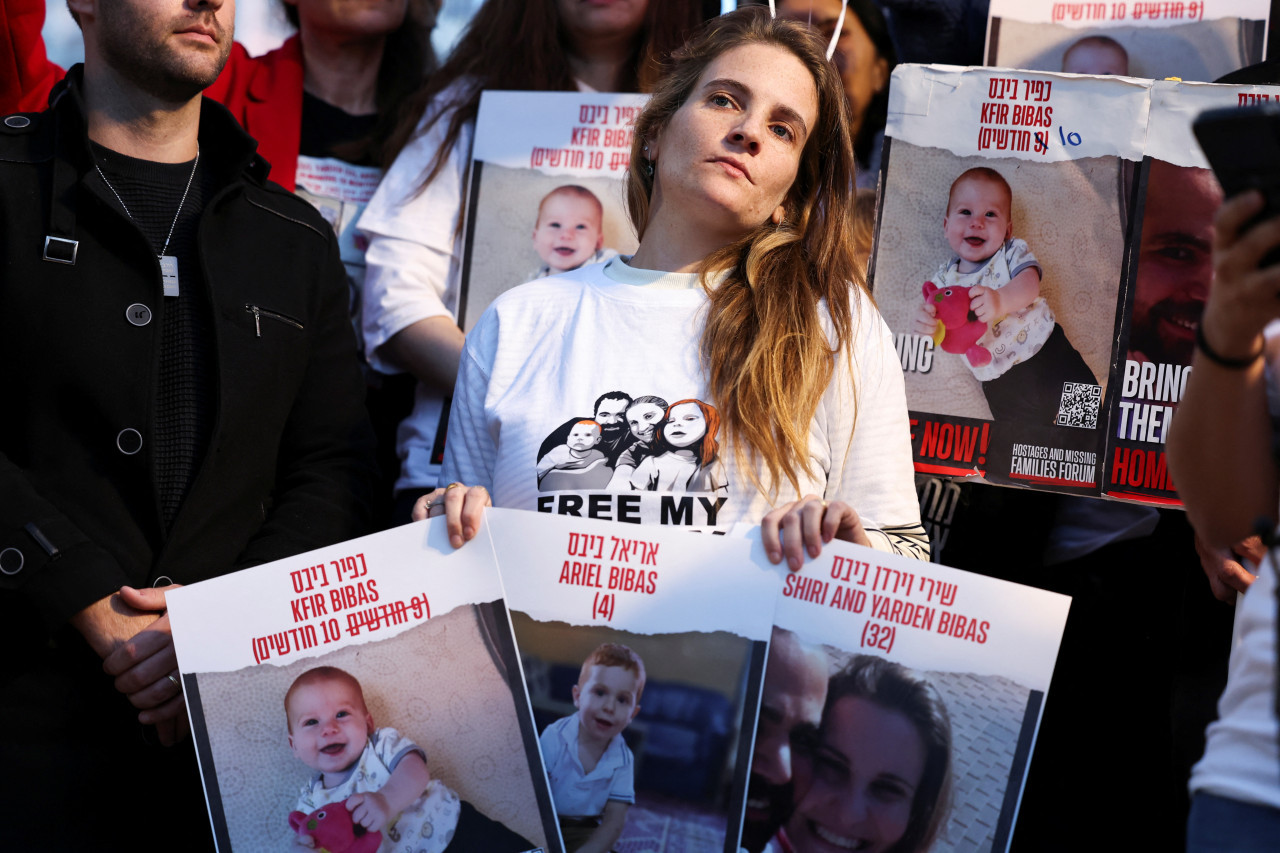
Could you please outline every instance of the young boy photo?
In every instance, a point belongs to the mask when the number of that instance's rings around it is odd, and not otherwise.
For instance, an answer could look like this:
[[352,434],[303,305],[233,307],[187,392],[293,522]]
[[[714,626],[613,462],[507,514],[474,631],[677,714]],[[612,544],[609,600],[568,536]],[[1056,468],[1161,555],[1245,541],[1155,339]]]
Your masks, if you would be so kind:
[[605,853],[622,835],[628,809],[635,802],[634,757],[620,735],[636,716],[646,679],[643,660],[627,646],[607,642],[597,647],[583,662],[578,682],[571,691],[577,712],[547,725],[539,740],[567,852]]

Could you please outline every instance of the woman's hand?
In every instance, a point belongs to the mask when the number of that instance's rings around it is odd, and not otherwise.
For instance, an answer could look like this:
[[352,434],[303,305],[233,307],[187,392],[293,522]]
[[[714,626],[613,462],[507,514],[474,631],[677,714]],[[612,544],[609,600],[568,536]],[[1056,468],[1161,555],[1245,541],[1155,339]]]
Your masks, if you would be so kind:
[[826,502],[814,494],[802,499],[776,508],[767,514],[762,521],[762,537],[767,557],[774,564],[781,563],[784,557],[791,571],[797,571],[802,567],[806,551],[810,558],[816,558],[821,552],[822,546],[836,538],[869,547],[871,543],[856,511],[843,501]]
[[468,486],[455,482],[420,497],[415,503],[411,516],[414,521],[445,514],[449,539],[452,546],[457,549],[477,535],[484,508],[492,505],[490,495],[483,486]]
[[1262,210],[1264,202],[1261,193],[1251,190],[1225,202],[1217,215],[1214,230],[1214,282],[1202,319],[1202,332],[1212,351],[1227,358],[1246,359],[1260,351],[1259,336],[1268,322],[1280,315],[1280,264],[1259,268],[1259,264],[1268,252],[1280,245],[1280,216],[1250,226],[1249,221]]

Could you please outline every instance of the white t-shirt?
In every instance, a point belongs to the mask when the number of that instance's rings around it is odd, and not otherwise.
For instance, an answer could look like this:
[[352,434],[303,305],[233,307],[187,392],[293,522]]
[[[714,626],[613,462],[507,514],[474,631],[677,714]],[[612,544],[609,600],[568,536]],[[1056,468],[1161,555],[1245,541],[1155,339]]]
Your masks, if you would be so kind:
[[[927,559],[927,544],[915,495],[904,383],[889,330],[867,296],[853,286],[852,370],[842,355],[811,423],[808,437],[812,474],[801,473],[799,494],[784,480],[771,500],[759,491],[728,448],[698,355],[705,295],[695,276],[638,270],[617,259],[520,286],[496,299],[467,337],[454,398],[445,455],[445,479],[487,486],[496,506],[724,531],[740,520],[757,524],[772,507],[808,494],[847,501],[858,511],[874,546]],[[637,468],[622,482],[578,484],[559,477],[553,490],[539,487],[536,464],[573,424],[585,418],[602,423],[602,440],[596,445],[612,468],[628,449]],[[647,446],[627,425],[629,401],[654,396],[669,404],[671,419],[660,422]]]
[[1280,735],[1275,714],[1275,569],[1273,561],[1268,557],[1259,568],[1259,574],[1238,605],[1236,640],[1230,655],[1227,687],[1219,701],[1219,719],[1207,727],[1205,756],[1193,768],[1190,784],[1191,792],[1202,791],[1230,799],[1280,808]]
[[[379,348],[396,333],[421,320],[439,316],[455,320],[461,271],[462,243],[458,220],[465,192],[474,125],[466,122],[437,176],[421,193],[417,191],[437,151],[443,146],[451,116],[447,111],[427,132],[416,135],[398,155],[359,220],[358,228],[368,241],[362,309],[362,330],[366,356],[372,368],[391,375],[402,370],[385,360]],[[432,464],[431,456],[443,424],[441,418],[446,394],[418,383],[413,410],[397,431],[397,450],[403,464],[396,489],[434,487],[439,480],[439,464]],[[462,83],[447,88],[425,110],[420,129],[466,90]]]
[[539,741],[550,785],[554,808],[559,815],[579,818],[600,816],[609,800],[631,804],[635,803],[634,782],[634,757],[619,733],[613,737],[591,773],[584,773],[579,754],[579,714],[575,713],[549,724],[541,735]]
[[[364,351],[372,368],[388,375],[403,371],[384,359],[378,349],[397,333],[418,321],[445,316],[456,323],[464,244],[458,221],[468,186],[468,176],[475,122],[464,123],[437,176],[422,192],[417,192],[437,152],[442,148],[453,113],[447,106],[463,99],[472,82],[460,81],[446,88],[427,107],[415,135],[396,158],[356,226],[367,241],[366,269],[361,310]],[[439,463],[432,461],[433,452],[443,441],[445,393],[418,383],[413,409],[397,431],[397,452],[401,460],[401,473],[394,489],[431,488],[442,482]],[[436,116],[440,116],[425,134],[420,130]],[[593,91],[579,81],[579,91]]]
[[[1280,809],[1280,729],[1275,712],[1276,668],[1276,569],[1272,550],[1258,568],[1258,575],[1238,603],[1233,647],[1230,654],[1227,685],[1218,703],[1219,719],[1207,727],[1205,755],[1193,768],[1190,784],[1191,792],[1204,791],[1217,796]],[[1273,420],[1280,417],[1280,383],[1270,363],[1267,368],[1268,403]],[[1280,332],[1274,326],[1267,329],[1269,344]]]

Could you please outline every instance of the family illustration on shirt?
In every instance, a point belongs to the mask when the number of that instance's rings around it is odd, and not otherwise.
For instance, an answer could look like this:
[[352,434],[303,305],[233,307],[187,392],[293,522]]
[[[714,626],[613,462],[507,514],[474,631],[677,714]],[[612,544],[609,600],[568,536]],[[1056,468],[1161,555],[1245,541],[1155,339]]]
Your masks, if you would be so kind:
[[591,415],[571,418],[546,437],[539,450],[536,469],[539,491],[580,490],[690,492],[727,492],[727,480],[717,438],[720,420],[716,407],[692,397],[671,402],[654,395],[633,396],[617,389],[598,396]]
[[629,807],[635,803],[634,756],[621,735],[638,713],[646,679],[645,664],[638,654],[627,646],[615,643],[603,643],[590,653],[582,663],[578,683],[571,688],[575,712],[548,725],[538,738],[566,851],[576,851],[590,844],[592,849],[610,849],[622,835]]

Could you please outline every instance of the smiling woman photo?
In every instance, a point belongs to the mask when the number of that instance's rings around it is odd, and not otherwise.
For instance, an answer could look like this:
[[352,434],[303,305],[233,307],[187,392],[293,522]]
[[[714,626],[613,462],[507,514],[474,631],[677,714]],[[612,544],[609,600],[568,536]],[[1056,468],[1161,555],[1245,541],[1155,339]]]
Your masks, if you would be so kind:
[[952,739],[949,715],[935,687],[903,667],[878,657],[857,655],[831,678],[820,727],[802,726],[792,733],[795,811],[778,841],[788,853],[825,853],[829,851],[856,850],[871,853],[922,853],[930,848],[945,823],[949,811],[952,787]]
[[[652,98],[636,121],[627,184],[628,209],[640,239],[636,254],[518,287],[497,299],[466,338],[445,448],[445,478],[471,487],[435,491],[418,501],[414,517],[445,511],[455,546],[476,531],[484,504],[568,512],[585,505],[596,516],[721,529],[743,520],[762,523],[769,558],[797,568],[834,537],[920,557],[928,553],[914,489],[903,380],[889,331],[871,301],[852,245],[853,169],[846,100],[836,68],[825,59],[823,41],[801,24],[773,19],[757,6],[715,18],[672,56]],[[676,401],[629,482],[587,494],[539,495],[535,466],[539,445],[564,417],[558,409],[591,412],[593,401],[612,389],[635,389]],[[709,462],[707,438],[722,470],[713,496],[678,504],[670,494],[629,491],[644,464],[658,453],[701,452],[699,467]],[[652,487],[665,492],[678,490],[675,476]],[[625,411],[629,393],[616,392]]]

